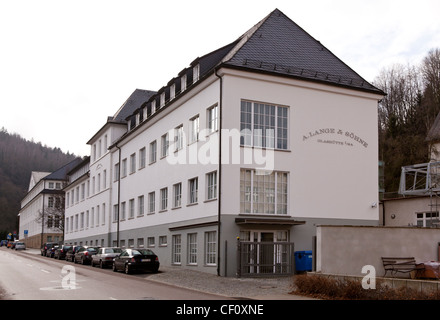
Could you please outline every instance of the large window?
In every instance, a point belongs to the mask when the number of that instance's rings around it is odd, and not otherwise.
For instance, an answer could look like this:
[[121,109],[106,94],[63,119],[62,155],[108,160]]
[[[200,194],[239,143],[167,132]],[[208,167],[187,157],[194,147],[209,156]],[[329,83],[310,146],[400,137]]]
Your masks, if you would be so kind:
[[152,142],[151,141],[149,148],[149,162],[150,164],[156,162],[157,147],[157,143],[156,140]]
[[198,141],[199,137],[199,117],[198,115],[191,119],[190,120],[190,132],[189,143],[194,143],[192,142]]
[[210,133],[218,130],[218,106],[216,105],[213,106],[207,109],[207,127]]
[[241,106],[240,123],[241,137],[240,141],[241,145],[248,146],[281,149],[288,149],[288,107],[246,101],[242,101]]
[[175,147],[174,145],[175,150],[173,151],[177,151],[182,149],[183,148],[184,140],[183,125],[179,125],[181,126],[176,127],[174,131],[174,137]]
[[168,188],[164,188],[160,190],[160,210],[162,211],[167,209],[168,199]]
[[210,232],[206,232],[205,235],[205,264],[208,265],[216,265],[216,250],[217,246],[216,239],[217,239],[216,235],[216,231],[212,231]]
[[188,264],[197,264],[197,234],[195,233],[190,233],[192,234],[188,234]]
[[205,199],[209,200],[217,198],[217,172],[215,171],[210,173],[209,172],[206,176],[207,188],[207,198]]
[[420,227],[434,227],[438,226],[440,222],[439,217],[439,212],[435,211],[436,212],[422,212],[416,213],[417,222],[417,226]]
[[240,213],[247,213],[270,214],[287,214],[287,182],[288,174],[284,172],[276,172],[274,171],[266,174],[247,169],[242,169],[240,173]]
[[198,178],[194,178],[189,180],[189,204],[194,204],[198,202]]
[[175,264],[181,264],[181,235],[173,235],[172,238],[172,263]]
[[161,137],[161,157],[165,157],[168,156],[169,152],[169,134],[167,133]]
[[180,183],[173,185],[173,207],[176,208],[177,208],[181,206],[182,188],[182,184]]

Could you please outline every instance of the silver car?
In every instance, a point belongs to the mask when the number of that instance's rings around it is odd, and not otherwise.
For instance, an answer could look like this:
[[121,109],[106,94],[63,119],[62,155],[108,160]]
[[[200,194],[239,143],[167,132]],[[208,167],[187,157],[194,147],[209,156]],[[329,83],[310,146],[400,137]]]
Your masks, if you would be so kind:
[[115,257],[120,255],[122,251],[122,249],[117,247],[103,247],[99,248],[98,253],[92,256],[91,265],[93,266],[98,265],[102,268],[107,267],[105,266],[110,266],[113,264],[113,260]]
[[26,248],[26,247],[25,243],[21,242],[17,242],[15,245],[15,250],[25,250]]

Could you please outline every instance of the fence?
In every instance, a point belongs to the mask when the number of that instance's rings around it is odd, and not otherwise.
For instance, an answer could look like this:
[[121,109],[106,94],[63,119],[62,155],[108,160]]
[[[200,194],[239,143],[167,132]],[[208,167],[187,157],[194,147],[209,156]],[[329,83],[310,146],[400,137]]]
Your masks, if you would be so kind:
[[238,264],[237,269],[237,277],[250,277],[274,275],[276,276],[283,275],[289,275],[293,274],[295,270],[294,257],[294,243],[286,242],[257,242],[237,241],[237,260]]

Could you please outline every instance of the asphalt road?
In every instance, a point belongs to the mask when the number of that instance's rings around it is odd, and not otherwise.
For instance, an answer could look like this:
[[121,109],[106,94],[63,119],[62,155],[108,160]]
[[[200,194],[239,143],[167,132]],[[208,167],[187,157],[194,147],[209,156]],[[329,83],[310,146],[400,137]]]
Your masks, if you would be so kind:
[[127,275],[120,272],[116,273],[109,269],[92,268],[91,266],[84,266],[64,261],[24,253],[1,247],[0,252],[0,299],[7,300],[225,300],[225,296],[219,296],[150,281],[145,274],[133,275]]

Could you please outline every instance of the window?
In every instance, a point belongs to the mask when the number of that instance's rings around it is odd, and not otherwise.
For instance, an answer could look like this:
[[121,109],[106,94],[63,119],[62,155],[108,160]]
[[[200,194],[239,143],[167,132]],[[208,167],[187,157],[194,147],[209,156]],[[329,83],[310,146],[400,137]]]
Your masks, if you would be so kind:
[[119,171],[120,167],[118,162],[117,164],[114,165],[114,182],[118,181],[119,180],[120,172],[119,173],[120,169]]
[[174,129],[174,137],[175,147],[175,151],[181,150],[183,148],[184,138],[183,125],[180,125]]
[[120,218],[121,220],[125,220],[126,218],[126,203],[125,201],[121,203],[121,216]]
[[173,235],[172,238],[172,264],[181,264],[181,235]]
[[144,214],[144,196],[139,196],[138,199],[138,216],[143,216]]
[[175,97],[176,90],[176,86],[175,83],[173,83],[170,88],[170,100],[174,99]]
[[149,248],[154,247],[155,247],[155,238],[153,237],[148,237],[147,240],[147,245]]
[[156,140],[150,143],[149,152],[149,162],[150,164],[156,162],[157,147],[157,143]]
[[190,137],[189,135],[190,140],[189,143],[194,143],[192,142],[198,141],[199,137],[199,117],[197,114],[197,116],[191,119],[190,120],[190,129],[189,127],[190,133]]
[[217,196],[217,172],[215,171],[210,173],[209,173],[206,175],[207,179],[207,200],[215,199]]
[[193,67],[193,83],[197,82],[199,80],[200,74],[200,66],[198,63],[197,65]]
[[137,247],[139,248],[143,248],[144,246],[144,238],[138,238],[137,241]]
[[159,246],[167,246],[167,236],[159,236]]
[[54,197],[49,197],[48,200],[48,208],[53,208],[54,206]]
[[121,177],[123,178],[127,176],[127,160],[126,158],[122,160],[122,175]]
[[188,234],[188,264],[197,264],[197,234],[195,233],[190,233],[192,234]]
[[149,207],[148,208],[148,213],[154,213],[155,211],[155,192],[152,192],[148,194]]
[[189,204],[193,204],[198,202],[198,178],[194,178],[189,180]]
[[129,218],[134,218],[135,205],[134,200],[135,199],[130,199],[129,202]]
[[169,137],[168,132],[161,137],[161,157],[166,157],[168,155],[169,151]]
[[216,241],[216,231],[212,231],[210,232],[206,232],[205,235],[205,261],[204,261],[206,265],[216,265],[216,250],[217,246]]
[[113,206],[113,220],[114,222],[118,221],[119,209],[119,204],[118,206],[117,204]]
[[242,169],[240,173],[240,213],[247,213],[272,214],[287,214],[287,173],[283,172],[277,172],[273,171],[268,174],[259,174],[254,170]]
[[160,190],[160,210],[162,211],[167,209],[168,195],[168,188],[164,188]]
[[145,147],[139,150],[139,169],[144,168],[146,164],[146,149]]
[[416,213],[416,222],[418,227],[436,227],[438,226],[440,221],[439,218],[439,212],[419,212],[421,213]]
[[282,149],[287,149],[288,125],[288,107],[245,101],[241,101],[240,126],[241,135],[240,142],[241,145],[247,146]]
[[208,120],[207,127],[210,133],[218,130],[218,106],[216,105],[213,106],[207,109],[207,122]]
[[105,170],[103,170],[103,188],[106,189],[107,187],[107,171]]
[[130,174],[134,173],[136,169],[136,154],[134,153],[130,155]]
[[182,185],[183,184],[179,183],[174,185],[173,186],[173,207],[176,208],[180,207],[181,205],[182,186]]
[[187,76],[185,73],[181,78],[181,92],[185,91],[187,86]]

